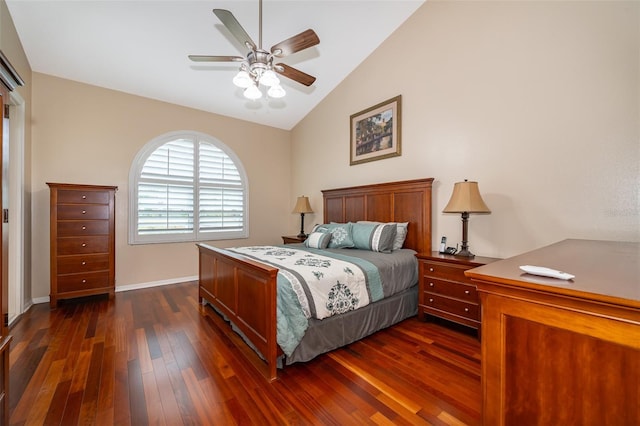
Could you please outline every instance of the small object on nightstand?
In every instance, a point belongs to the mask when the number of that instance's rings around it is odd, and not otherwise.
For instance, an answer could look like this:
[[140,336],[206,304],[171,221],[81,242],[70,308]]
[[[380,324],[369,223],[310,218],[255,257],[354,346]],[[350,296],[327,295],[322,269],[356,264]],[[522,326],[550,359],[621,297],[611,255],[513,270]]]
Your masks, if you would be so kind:
[[288,244],[303,243],[306,239],[306,237],[294,236],[282,236],[283,242],[284,244]]
[[434,252],[428,254],[424,253],[417,254],[419,265],[419,317],[424,320],[430,315],[460,324],[480,331],[481,317],[480,306],[475,284],[465,276],[464,271],[496,261],[500,259],[477,256],[473,258],[463,258],[451,255]]

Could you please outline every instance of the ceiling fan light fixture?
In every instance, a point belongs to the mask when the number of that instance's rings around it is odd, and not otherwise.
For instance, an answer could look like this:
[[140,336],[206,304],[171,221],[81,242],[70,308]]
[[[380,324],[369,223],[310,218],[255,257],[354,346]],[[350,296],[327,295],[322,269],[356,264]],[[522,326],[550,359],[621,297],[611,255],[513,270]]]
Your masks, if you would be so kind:
[[260,99],[262,97],[262,93],[258,88],[256,85],[253,84],[244,90],[243,94],[247,99],[254,100]]
[[281,85],[277,84],[275,85],[270,87],[267,93],[268,96],[272,98],[276,98],[276,99],[284,97],[286,95],[286,91],[283,89]]
[[253,85],[253,81],[249,74],[245,71],[244,70],[240,70],[233,79],[233,83],[238,87],[243,88],[247,88]]
[[260,75],[259,83],[265,86],[270,87],[279,85],[280,82],[274,71],[270,70],[272,69],[268,69],[263,72],[261,76]]

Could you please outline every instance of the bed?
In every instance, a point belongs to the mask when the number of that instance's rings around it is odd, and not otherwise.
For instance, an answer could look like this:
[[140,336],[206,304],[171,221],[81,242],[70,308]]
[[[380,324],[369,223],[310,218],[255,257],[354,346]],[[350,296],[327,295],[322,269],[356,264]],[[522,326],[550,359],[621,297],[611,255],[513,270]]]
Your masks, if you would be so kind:
[[[256,366],[269,381],[276,380],[278,363],[283,361],[283,349],[278,345],[276,321],[278,268],[262,262],[246,254],[201,243],[197,244],[199,252],[199,301],[203,304],[209,304],[230,322],[251,348],[260,354],[263,361]],[[431,191],[433,178],[405,181],[323,190],[323,223],[353,223],[367,221],[386,223],[408,223],[407,232],[402,251],[431,252]],[[295,350],[284,358],[284,364],[307,361],[320,354],[350,343],[403,320],[417,313],[417,280],[413,285],[388,297],[372,302],[361,308],[320,320],[309,319],[308,328]]]

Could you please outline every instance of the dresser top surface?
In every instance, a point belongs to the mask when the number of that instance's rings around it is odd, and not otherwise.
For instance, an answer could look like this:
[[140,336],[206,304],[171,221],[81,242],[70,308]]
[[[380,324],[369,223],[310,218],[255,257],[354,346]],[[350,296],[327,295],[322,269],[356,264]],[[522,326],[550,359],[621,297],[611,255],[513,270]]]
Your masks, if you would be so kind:
[[[614,303],[640,308],[640,243],[568,239],[542,248],[467,271],[467,275],[473,279],[498,283],[505,285]],[[566,272],[576,276],[571,280],[563,280],[538,276],[525,273],[519,267],[523,265],[542,266]]]

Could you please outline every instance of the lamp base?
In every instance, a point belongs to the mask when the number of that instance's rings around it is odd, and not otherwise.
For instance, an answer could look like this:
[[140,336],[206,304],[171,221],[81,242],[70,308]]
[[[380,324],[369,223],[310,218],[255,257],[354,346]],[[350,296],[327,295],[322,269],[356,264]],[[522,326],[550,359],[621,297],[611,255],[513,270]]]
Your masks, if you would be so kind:
[[462,248],[459,252],[455,253],[454,257],[455,256],[460,257],[472,258],[476,256],[467,249],[469,248]]
[[305,239],[307,238],[307,235],[303,233],[301,233],[297,235],[298,238]]
[[469,251],[468,240],[468,226],[469,212],[463,212],[461,216],[463,229],[462,232],[462,245],[461,249],[455,256],[461,257],[472,258],[476,256]]

